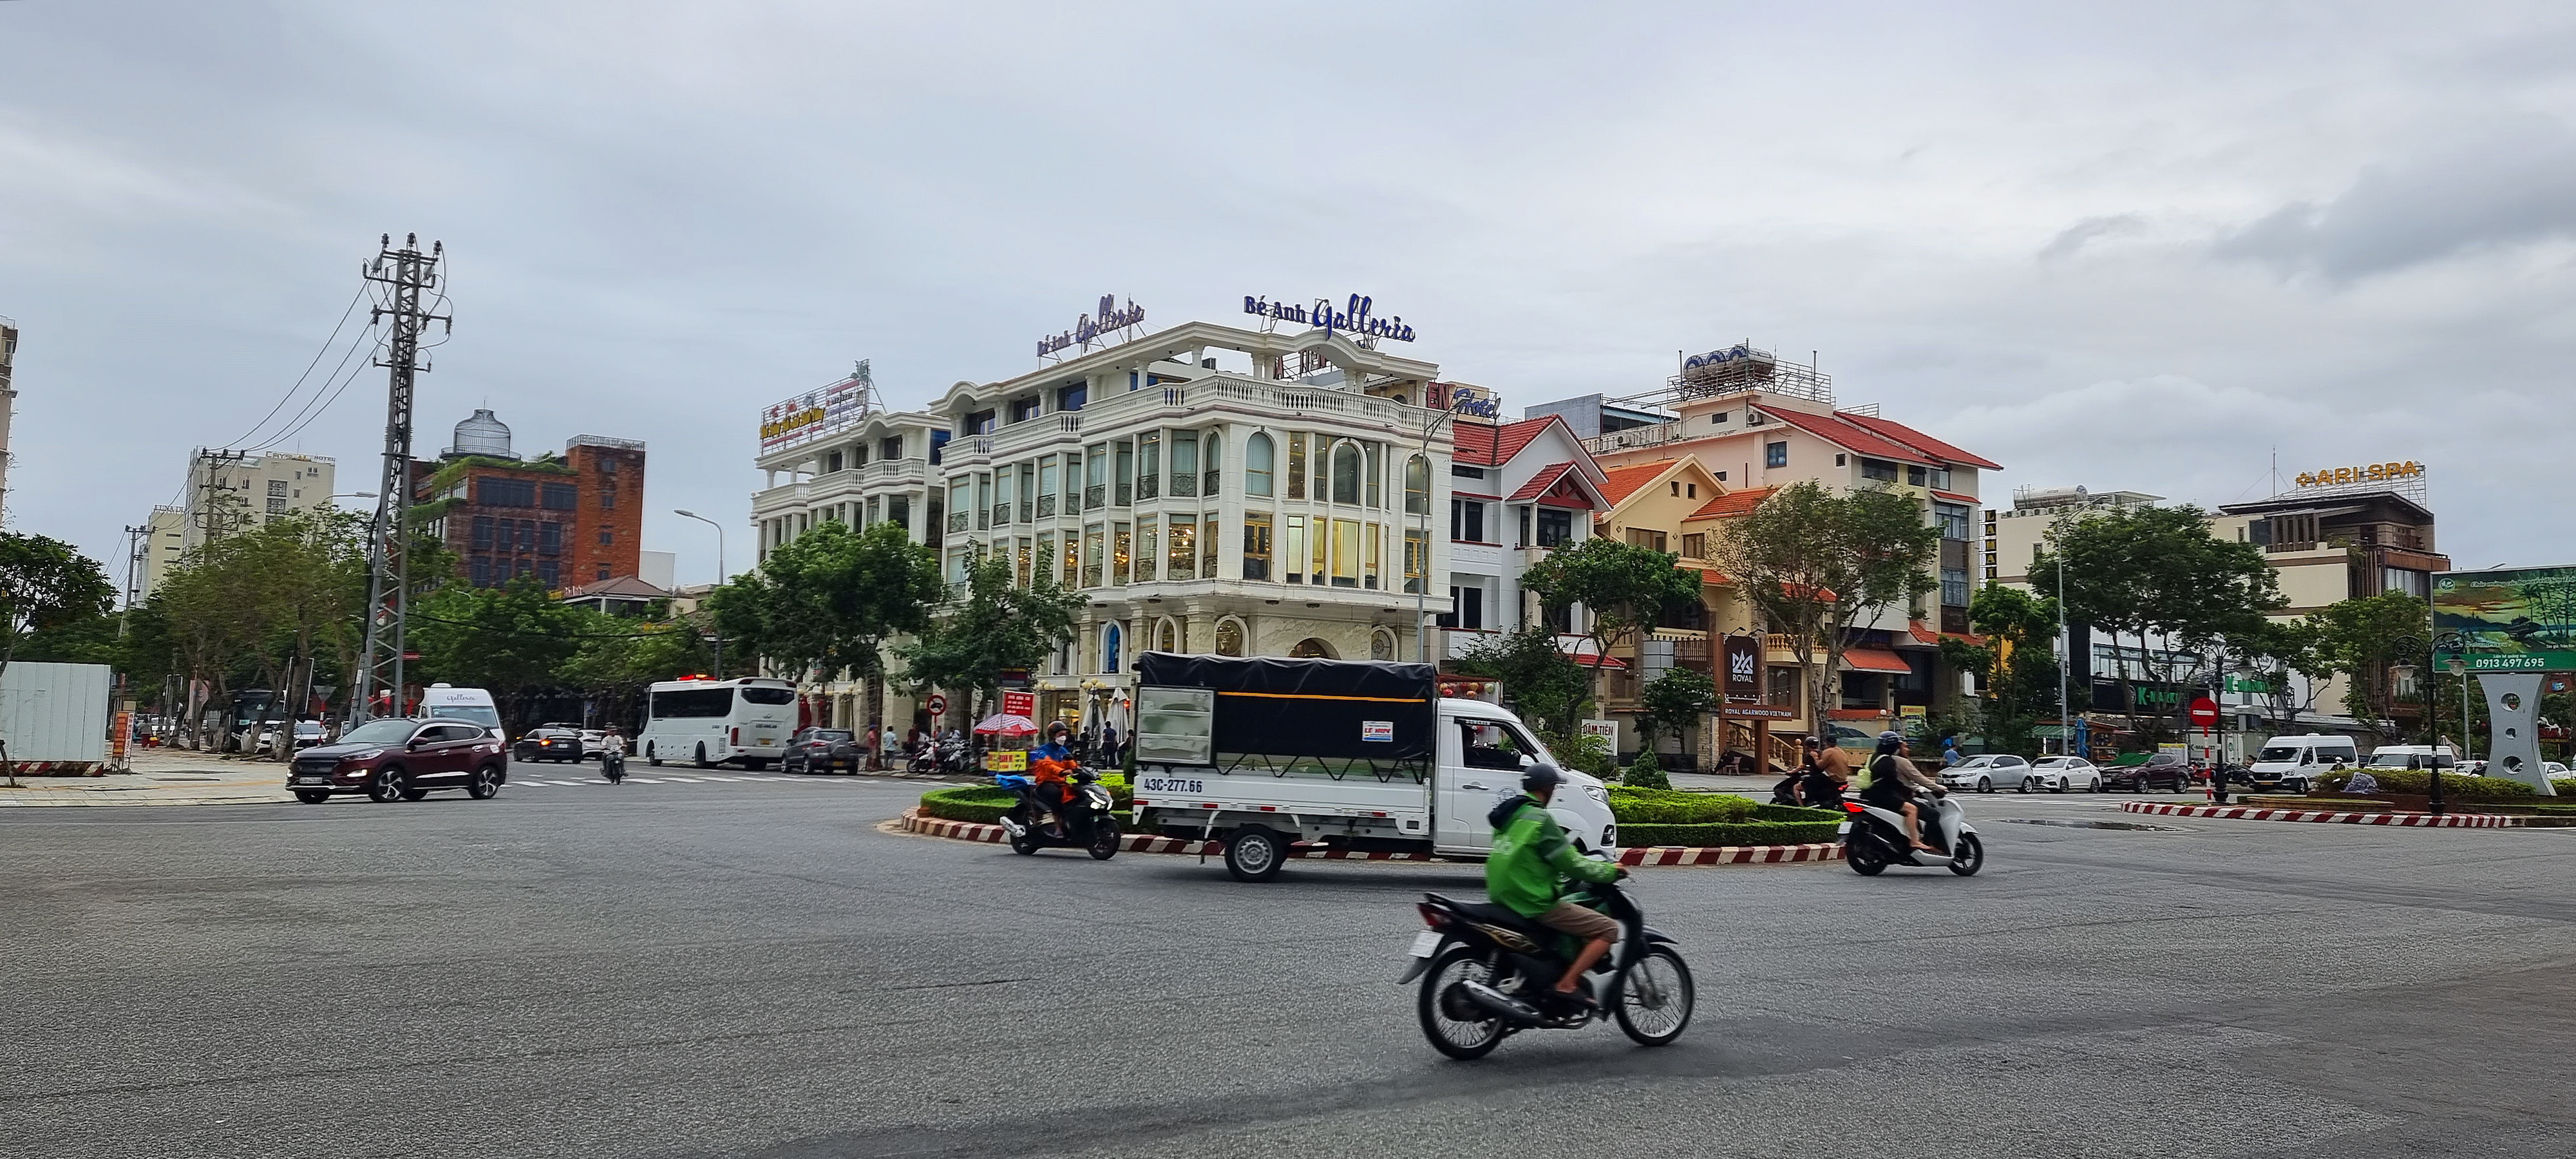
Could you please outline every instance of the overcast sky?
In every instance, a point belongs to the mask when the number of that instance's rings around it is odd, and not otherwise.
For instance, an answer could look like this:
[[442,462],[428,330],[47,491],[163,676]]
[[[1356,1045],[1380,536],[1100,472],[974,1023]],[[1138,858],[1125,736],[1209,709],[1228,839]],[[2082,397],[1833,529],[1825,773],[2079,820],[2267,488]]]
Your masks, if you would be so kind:
[[[2269,472],[2409,458],[2428,463],[2442,543],[2460,566],[2576,561],[2569,440],[2576,311],[2576,9],[2565,4],[1731,5],[1278,4],[1186,6],[575,2],[380,4],[6,0],[0,3],[0,311],[23,326],[8,521],[121,562],[120,529],[178,495],[189,450],[247,436],[322,348],[381,232],[442,240],[452,255],[454,333],[422,380],[418,448],[432,454],[474,406],[493,407],[529,453],[588,432],[650,443],[648,548],[679,551],[683,582],[713,578],[712,533],[666,513],[683,506],[728,522],[736,569],[746,564],[758,408],[872,362],[891,404],[913,407],[962,377],[988,381],[1033,369],[1032,344],[1113,292],[1147,306],[1151,322],[1236,321],[1240,298],[1369,294],[1420,331],[1412,353],[1502,393],[1507,407],[1655,385],[1679,351],[1740,341],[1821,358],[1841,394],[2008,465],[1983,491],[1999,507],[2018,483],[2136,490],[2214,506],[2270,493]],[[280,449],[337,457],[341,491],[372,490],[383,420],[383,372],[367,372]]]

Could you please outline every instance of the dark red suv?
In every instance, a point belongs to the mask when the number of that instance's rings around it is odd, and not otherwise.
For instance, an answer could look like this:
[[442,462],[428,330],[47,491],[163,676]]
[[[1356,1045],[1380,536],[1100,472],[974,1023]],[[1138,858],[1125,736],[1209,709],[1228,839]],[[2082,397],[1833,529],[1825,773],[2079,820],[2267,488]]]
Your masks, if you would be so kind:
[[485,726],[466,720],[389,718],[370,721],[351,729],[334,743],[299,751],[292,764],[288,788],[305,804],[320,804],[337,794],[365,793],[376,802],[417,801],[433,790],[462,789],[473,799],[487,799],[496,794],[507,777],[507,760],[501,739]]

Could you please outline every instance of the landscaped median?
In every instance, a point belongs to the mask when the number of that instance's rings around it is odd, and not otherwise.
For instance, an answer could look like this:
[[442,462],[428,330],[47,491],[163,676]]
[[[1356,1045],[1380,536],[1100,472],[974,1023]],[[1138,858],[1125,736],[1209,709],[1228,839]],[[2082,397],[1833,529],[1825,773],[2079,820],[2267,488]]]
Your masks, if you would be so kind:
[[[1775,864],[1839,860],[1843,853],[1835,833],[1840,817],[1827,811],[1758,804],[1740,796],[1613,787],[1611,805],[1625,843],[1620,863],[1632,866]],[[1015,803],[1012,794],[992,786],[968,785],[931,790],[900,821],[906,831],[946,838],[996,844],[1007,841],[1007,834],[995,821]],[[1129,832],[1121,848],[1127,852],[1216,854],[1219,843]],[[1291,846],[1291,856],[1310,859],[1412,861],[1442,861],[1428,854],[1335,849],[1299,843]],[[1130,824],[1125,808],[1129,799],[1122,779],[1103,778],[1114,794],[1122,826]]]
[[2121,809],[2127,812],[2202,818],[2331,823],[2407,827],[2497,828],[2526,826],[2530,819],[2519,815],[2472,813],[2451,813],[2439,814],[2380,811],[2358,812],[2316,808],[2227,806],[2131,801],[2121,803]]

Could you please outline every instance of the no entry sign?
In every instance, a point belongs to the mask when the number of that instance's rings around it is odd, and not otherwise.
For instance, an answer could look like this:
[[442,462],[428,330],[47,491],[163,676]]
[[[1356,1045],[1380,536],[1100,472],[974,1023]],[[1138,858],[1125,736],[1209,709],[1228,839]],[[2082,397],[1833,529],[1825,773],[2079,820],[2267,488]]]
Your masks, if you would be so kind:
[[2219,721],[2219,707],[2213,699],[2203,696],[2193,700],[2188,710],[2190,723],[2199,728],[2206,729],[2213,728]]

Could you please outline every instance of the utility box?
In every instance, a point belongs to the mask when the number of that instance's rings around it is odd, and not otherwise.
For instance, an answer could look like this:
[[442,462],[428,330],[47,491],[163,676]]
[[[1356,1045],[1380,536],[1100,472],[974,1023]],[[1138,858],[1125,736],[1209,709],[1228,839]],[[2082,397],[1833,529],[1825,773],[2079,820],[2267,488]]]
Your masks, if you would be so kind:
[[96,772],[106,759],[111,669],[106,665],[16,662],[0,673],[0,741],[5,741],[8,759],[18,774],[44,773],[83,774]]

